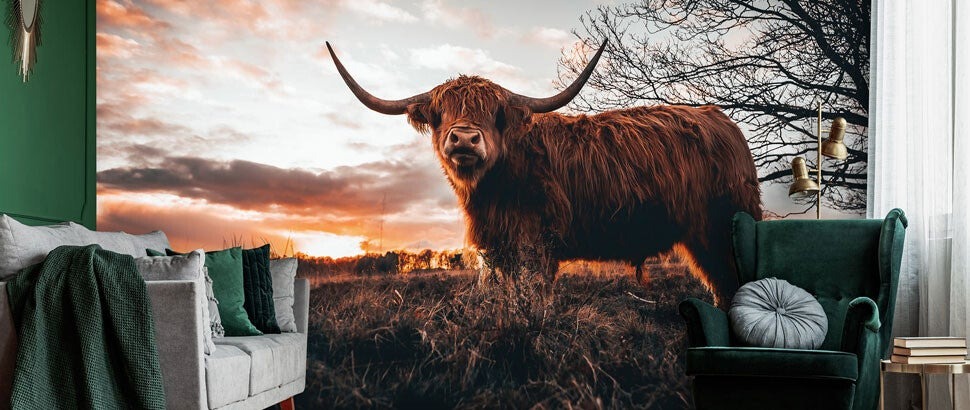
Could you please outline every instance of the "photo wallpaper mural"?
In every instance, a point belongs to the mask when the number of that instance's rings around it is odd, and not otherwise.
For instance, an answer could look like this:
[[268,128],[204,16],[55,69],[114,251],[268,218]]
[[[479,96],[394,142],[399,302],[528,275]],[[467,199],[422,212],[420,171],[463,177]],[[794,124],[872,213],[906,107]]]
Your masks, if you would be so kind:
[[[618,407],[681,408],[690,406],[689,382],[683,371],[684,329],[676,305],[687,297],[726,302],[736,288],[730,245],[730,217],[741,210],[760,218],[815,218],[816,195],[789,197],[793,160],[806,162],[812,179],[821,167],[821,218],[859,218],[865,209],[870,13],[868,2],[654,0],[514,2],[423,0],[229,1],[97,0],[98,229],[166,232],[177,251],[271,244],[274,257],[299,257],[299,275],[312,280],[307,390],[295,400],[303,407]],[[830,128],[845,128],[845,158],[816,161],[820,132],[826,139]]]

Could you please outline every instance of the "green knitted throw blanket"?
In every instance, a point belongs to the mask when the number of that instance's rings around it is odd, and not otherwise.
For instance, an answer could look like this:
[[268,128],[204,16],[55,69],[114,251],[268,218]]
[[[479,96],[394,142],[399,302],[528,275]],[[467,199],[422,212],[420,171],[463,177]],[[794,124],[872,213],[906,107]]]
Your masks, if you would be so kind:
[[83,247],[63,246],[51,251],[44,262],[24,269],[6,286],[19,336],[19,347],[12,389],[12,407],[25,409],[86,408],[90,409],[115,408],[165,409],[165,399],[157,351],[152,311],[145,284],[131,256],[105,251],[95,244]]

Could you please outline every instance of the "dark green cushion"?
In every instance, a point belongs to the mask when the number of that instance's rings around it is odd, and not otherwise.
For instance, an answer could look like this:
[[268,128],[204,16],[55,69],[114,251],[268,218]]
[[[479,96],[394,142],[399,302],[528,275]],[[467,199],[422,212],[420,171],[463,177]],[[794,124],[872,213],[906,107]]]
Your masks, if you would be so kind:
[[692,376],[703,375],[745,376],[827,379],[841,379],[855,381],[858,377],[858,360],[855,354],[835,351],[744,347],[699,347],[687,349],[687,374]]
[[261,247],[252,249],[246,249],[242,251],[243,263],[243,274],[245,298],[244,307],[250,320],[257,329],[264,333],[281,333],[277,322],[273,294],[272,276],[269,269],[270,253],[270,244]]
[[167,256],[165,252],[160,251],[151,249],[146,249],[146,255],[152,257]]
[[[239,246],[225,250],[205,252],[206,257],[204,265],[207,269],[213,285],[213,292],[218,302],[218,310],[225,332],[225,336],[252,336],[262,334],[250,321],[244,308],[245,294],[244,290],[242,250]],[[168,256],[181,254],[166,248]]]

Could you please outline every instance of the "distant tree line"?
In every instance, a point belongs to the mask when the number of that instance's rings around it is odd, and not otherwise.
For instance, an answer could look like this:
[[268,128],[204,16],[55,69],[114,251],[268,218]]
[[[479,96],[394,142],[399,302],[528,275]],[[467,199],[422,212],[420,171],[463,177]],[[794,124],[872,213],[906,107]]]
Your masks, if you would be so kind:
[[479,265],[477,253],[459,250],[437,251],[426,249],[419,252],[399,251],[390,251],[383,254],[373,253],[362,255],[336,258],[311,256],[301,253],[295,255],[299,261],[299,267],[298,272],[304,277],[317,276],[331,276],[348,274],[365,276],[370,275],[384,275],[407,274],[414,272],[442,270],[454,270],[477,269]]

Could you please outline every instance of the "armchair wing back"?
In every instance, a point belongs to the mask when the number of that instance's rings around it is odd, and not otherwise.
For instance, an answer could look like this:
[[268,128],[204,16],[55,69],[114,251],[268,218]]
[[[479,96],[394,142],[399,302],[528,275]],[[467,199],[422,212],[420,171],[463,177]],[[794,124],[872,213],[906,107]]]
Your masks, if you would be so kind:
[[756,221],[746,213],[735,214],[733,221],[733,242],[740,284],[768,277],[784,279],[816,296],[828,317],[828,332],[820,350],[842,350],[845,316],[851,302],[862,295],[873,300],[878,308],[880,325],[879,356],[884,357],[890,343],[897,286],[907,219],[901,210],[895,208],[882,220],[798,220]]

